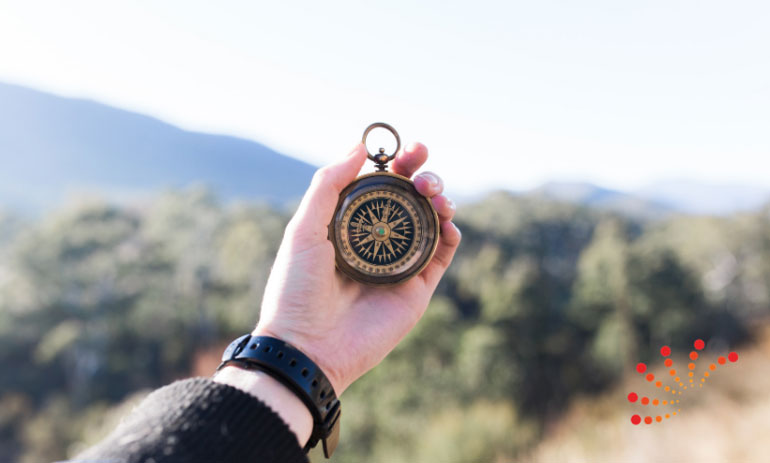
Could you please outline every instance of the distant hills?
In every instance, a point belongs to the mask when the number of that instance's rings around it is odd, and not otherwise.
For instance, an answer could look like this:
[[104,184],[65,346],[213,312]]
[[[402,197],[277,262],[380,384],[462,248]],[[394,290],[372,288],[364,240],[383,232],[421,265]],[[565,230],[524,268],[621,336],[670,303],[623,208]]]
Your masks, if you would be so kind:
[[315,170],[313,166],[279,153],[257,142],[234,137],[186,131],[151,117],[84,100],[65,98],[17,86],[0,83],[0,204],[38,208],[58,203],[69,192],[96,191],[114,197],[124,198],[164,188],[184,187],[193,184],[207,185],[224,198],[257,199],[273,203],[281,203],[301,197]]
[[[19,86],[0,83],[0,206],[40,209],[57,204],[72,192],[97,192],[110,198],[129,199],[162,189],[186,187],[193,184],[206,185],[226,200],[234,199],[257,200],[277,205],[290,203],[302,196],[316,167],[275,151],[257,142],[234,137],[186,131],[154,118],[86,100],[65,98]],[[579,203],[640,218],[660,218],[676,212],[718,214],[754,209],[770,199],[770,188],[735,186],[709,186],[689,181],[671,181],[658,183],[636,191],[624,192],[604,188],[587,183],[550,182],[523,194]]]
[[665,217],[673,213],[681,213],[723,215],[741,211],[755,210],[770,201],[770,188],[763,188],[735,185],[707,185],[690,181],[682,180],[658,182],[641,189],[630,192],[624,192],[600,187],[589,183],[575,182],[550,182],[524,193],[558,200],[579,203],[602,209],[621,213],[640,219],[656,219]]

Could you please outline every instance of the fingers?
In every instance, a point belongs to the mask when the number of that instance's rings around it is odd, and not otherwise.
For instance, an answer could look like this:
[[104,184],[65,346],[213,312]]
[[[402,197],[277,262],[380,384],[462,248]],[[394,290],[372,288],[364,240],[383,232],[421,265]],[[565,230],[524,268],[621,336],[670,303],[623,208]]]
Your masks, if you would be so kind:
[[440,223],[441,231],[439,242],[435,253],[431,261],[421,274],[424,278],[427,285],[432,288],[436,286],[446,270],[450,265],[461,239],[461,231],[450,221],[444,221]]
[[428,151],[424,144],[416,142],[410,144],[398,153],[392,164],[392,171],[408,178],[411,178],[418,169],[426,162],[428,155]]
[[318,169],[314,175],[310,186],[302,200],[298,209],[287,228],[294,232],[301,233],[303,237],[324,242],[327,238],[327,227],[331,220],[341,191],[356,178],[366,159],[366,150],[363,144],[358,144],[344,159],[333,164]]
[[441,193],[442,193],[444,187],[443,182],[439,176],[431,172],[424,172],[415,177],[413,181],[418,192],[424,196],[430,198]]
[[454,216],[456,209],[456,207],[453,201],[447,197],[443,195],[435,195],[430,200],[438,214],[440,222],[450,221]]

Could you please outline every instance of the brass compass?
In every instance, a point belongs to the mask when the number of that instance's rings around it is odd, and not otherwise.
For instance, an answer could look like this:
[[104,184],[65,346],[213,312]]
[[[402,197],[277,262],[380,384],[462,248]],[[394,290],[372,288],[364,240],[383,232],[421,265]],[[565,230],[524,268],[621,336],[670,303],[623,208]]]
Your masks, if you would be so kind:
[[408,280],[416,275],[428,264],[437,247],[439,235],[439,223],[438,216],[430,201],[417,191],[412,181],[403,176],[387,171],[387,163],[393,160],[400,147],[400,137],[394,128],[384,123],[373,123],[364,131],[362,142],[366,145],[367,137],[374,128],[383,128],[391,132],[396,140],[396,147],[392,154],[385,154],[385,148],[380,148],[378,154],[372,156],[367,147],[368,158],[375,162],[377,171],[357,178],[341,192],[332,221],[329,226],[329,238],[335,249],[337,268],[354,280],[371,285],[392,285]]

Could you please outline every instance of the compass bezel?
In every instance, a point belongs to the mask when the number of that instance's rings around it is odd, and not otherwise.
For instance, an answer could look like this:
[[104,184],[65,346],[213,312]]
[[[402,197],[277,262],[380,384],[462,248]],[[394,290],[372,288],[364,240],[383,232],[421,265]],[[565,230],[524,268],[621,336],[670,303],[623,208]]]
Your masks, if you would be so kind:
[[[329,225],[328,236],[334,247],[336,268],[354,280],[372,286],[392,286],[408,280],[419,274],[428,264],[435,253],[439,240],[440,231],[438,215],[430,200],[419,193],[411,180],[406,177],[390,172],[375,172],[358,177],[341,192],[332,220]],[[422,255],[418,256],[415,261],[404,270],[394,274],[392,273],[371,275],[354,267],[347,262],[342,254],[340,243],[341,239],[342,218],[352,203],[359,197],[372,191],[377,191],[377,185],[388,187],[380,189],[393,189],[408,201],[412,201],[414,206],[421,209],[422,214],[417,213],[419,219],[421,214],[425,222],[422,226],[422,240],[426,242]]]

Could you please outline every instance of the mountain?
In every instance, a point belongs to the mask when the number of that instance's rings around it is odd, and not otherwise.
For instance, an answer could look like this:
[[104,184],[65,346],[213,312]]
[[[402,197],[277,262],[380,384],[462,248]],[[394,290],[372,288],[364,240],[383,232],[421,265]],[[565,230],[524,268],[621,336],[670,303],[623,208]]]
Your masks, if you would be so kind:
[[64,195],[74,191],[98,191],[104,194],[124,197],[164,188],[201,184],[210,187],[225,199],[256,199],[276,204],[295,200],[301,196],[309,183],[315,168],[308,164],[281,154],[256,142],[235,137],[186,131],[154,118],[86,100],[64,98],[18,86],[0,83],[0,204],[39,208],[58,203]]
[[635,192],[637,196],[666,205],[670,208],[691,213],[723,215],[739,211],[755,210],[770,200],[770,188],[741,185],[709,185],[697,182],[684,180],[657,182]]
[[626,192],[609,189],[583,182],[549,182],[524,194],[583,204],[600,209],[616,212],[638,219],[655,219],[664,218],[673,213],[724,215],[736,212],[755,210],[770,200],[770,188],[764,188],[741,185],[712,185],[686,180],[658,182],[637,190]]
[[646,199],[633,194],[600,187],[589,183],[577,182],[549,182],[527,193],[528,194],[557,200],[577,203],[600,209],[619,213],[634,218],[643,220],[664,218],[677,210],[662,202]]

